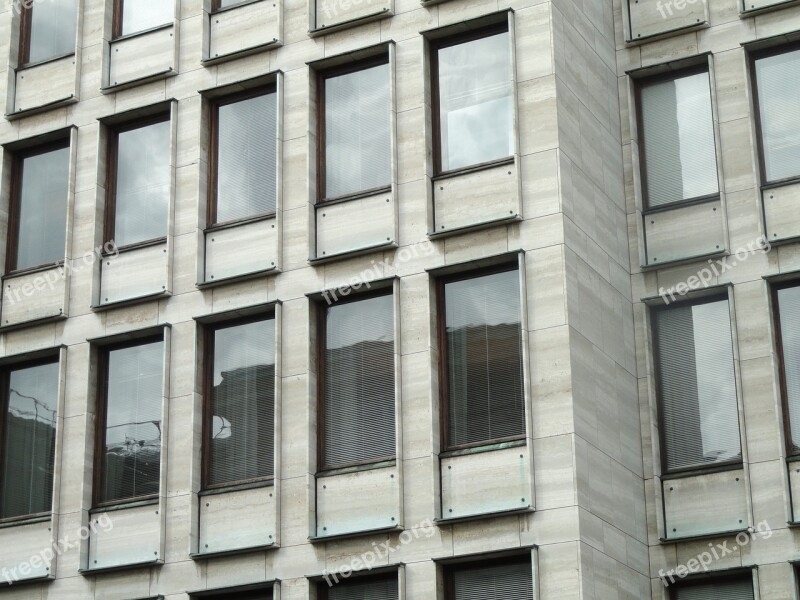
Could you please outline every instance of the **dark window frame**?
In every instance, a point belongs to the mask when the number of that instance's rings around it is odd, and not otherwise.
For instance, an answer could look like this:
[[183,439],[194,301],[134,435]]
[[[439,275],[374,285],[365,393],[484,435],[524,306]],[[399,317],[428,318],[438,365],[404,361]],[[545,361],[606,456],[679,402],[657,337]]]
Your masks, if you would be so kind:
[[[714,472],[736,468],[744,464],[743,452],[739,459],[731,459],[700,466],[695,466],[676,468],[669,468],[667,464],[664,406],[662,389],[663,375],[660,368],[660,354],[658,350],[658,329],[656,325],[656,314],[678,307],[695,306],[717,302],[725,300],[730,310],[730,298],[727,293],[723,293],[682,300],[678,302],[651,307],[648,317],[654,370],[654,380],[657,409],[660,461],[662,477],[677,477]],[[737,421],[740,434],[740,452],[742,452],[741,443],[741,422]],[[729,316],[732,337],[735,331]],[[737,393],[739,393],[739,385],[735,382]],[[732,350],[735,342],[731,337]],[[734,371],[736,369],[734,359]]]
[[[527,436],[526,432],[517,435],[457,445],[451,444],[449,438],[449,404],[448,363],[446,319],[445,287],[448,283],[480,278],[484,276],[513,271],[519,276],[519,264],[515,262],[506,262],[501,264],[478,269],[460,272],[436,278],[436,320],[439,361],[438,367],[439,387],[439,411],[441,452],[449,452],[484,447],[502,443],[525,440]],[[523,361],[523,383],[527,386],[527,374]],[[528,406],[524,405],[523,418],[527,418]],[[522,314],[520,314],[520,322],[522,325]],[[523,388],[523,403],[525,397]]]
[[[380,581],[394,582],[398,587],[399,594],[399,578],[397,570],[393,569],[388,571],[375,574],[369,572],[362,574],[357,572],[353,573],[349,578],[342,578],[341,583],[345,584],[349,582]],[[328,585],[327,581],[324,579],[321,581],[316,582],[316,589],[317,593],[316,600],[329,600],[329,592],[330,588],[340,584],[338,582],[333,584],[333,586]],[[339,574],[333,573],[327,576],[332,579]]]
[[[277,94],[277,81],[272,83],[210,100],[208,105],[209,127],[210,136],[209,143],[209,168],[207,197],[206,228],[214,228],[252,221],[273,216],[277,213],[277,205],[275,210],[220,222],[217,222],[219,146],[219,111],[220,107],[246,100],[273,93]],[[276,174],[278,169],[276,164]]]
[[[717,142],[717,135],[718,125],[713,120],[714,97],[711,90],[712,84],[710,65],[706,62],[679,69],[646,77],[634,79],[634,100],[635,104],[637,133],[636,140],[639,151],[639,172],[641,184],[643,215],[689,206],[697,205],[716,200],[722,196],[719,184],[720,163],[721,159]],[[647,85],[700,74],[705,73],[708,77],[710,100],[712,107],[712,125],[714,133],[714,143],[718,190],[714,193],[695,197],[676,200],[661,205],[651,206],[649,201],[648,184],[648,176],[646,162],[646,150],[644,141],[644,120],[641,95],[642,88]]]
[[[473,164],[442,171],[441,129],[439,67],[438,52],[442,49],[493,36],[502,33],[511,33],[507,18],[503,21],[473,28],[467,31],[439,38],[433,38],[428,41],[429,61],[429,67],[431,82],[431,109],[434,177],[438,178],[478,169],[498,163],[506,163],[513,155],[485,162]],[[513,55],[511,58],[511,69],[515,68]]]
[[759,96],[759,87],[756,66],[758,60],[800,50],[800,42],[793,42],[747,53],[747,66],[752,87],[754,119],[756,134],[757,159],[760,172],[760,186],[762,190],[783,185],[800,182],[800,167],[796,175],[774,180],[769,180],[767,174],[763,138],[763,129]]
[[755,591],[752,572],[751,570],[743,571],[740,570],[735,573],[720,573],[702,574],[695,576],[691,576],[685,579],[675,581],[668,586],[667,593],[670,600],[677,600],[677,591],[681,588],[692,587],[699,584],[708,583],[719,581],[726,582],[746,582],[750,584],[752,590]]
[[[260,484],[264,486],[273,485],[276,477],[277,465],[275,461],[277,454],[273,451],[273,475],[215,484],[209,484],[211,459],[211,442],[210,434],[213,416],[212,412],[214,365],[215,334],[217,330],[263,321],[272,320],[277,333],[277,320],[274,311],[211,323],[202,326],[203,354],[203,387],[202,412],[201,475],[201,491],[206,491],[249,486]],[[277,398],[277,393],[273,398],[273,417]],[[276,429],[275,422],[273,421],[273,437]],[[278,385],[277,375],[272,385]],[[273,444],[277,441],[274,436]]]
[[532,570],[532,559],[530,553],[520,553],[507,556],[497,557],[489,557],[483,560],[478,558],[464,562],[446,563],[442,564],[442,578],[444,586],[444,600],[456,600],[455,591],[455,573],[461,571],[470,571],[474,569],[487,567],[502,566],[525,564]]
[[[317,398],[315,403],[317,420],[317,450],[316,454],[317,462],[317,474],[357,467],[363,467],[397,459],[396,447],[397,443],[397,423],[394,424],[395,452],[391,455],[341,465],[331,466],[324,463],[325,434],[326,429],[325,410],[325,380],[327,364],[325,359],[327,336],[327,309],[331,307],[370,299],[382,296],[394,296],[393,286],[387,286],[373,291],[357,293],[340,299],[328,306],[324,300],[316,303],[316,316],[317,338],[316,342],[317,382],[316,388]],[[397,397],[395,396],[393,403],[396,407]],[[397,340],[392,340],[396,348]]]
[[211,0],[211,10],[210,14],[214,14],[243,6],[261,1],[262,0],[238,0],[228,6],[222,7],[222,0]]
[[[21,205],[22,197],[22,177],[23,163],[25,159],[54,151],[70,148],[71,144],[70,136],[61,139],[15,153],[13,152],[7,237],[5,271],[6,275],[19,274],[36,270],[53,265],[60,265],[64,263],[65,257],[29,267],[17,269]],[[65,206],[65,213],[68,213],[68,206]],[[64,197],[65,204],[68,198]]]
[[779,386],[781,398],[782,424],[787,455],[787,459],[800,458],[800,447],[795,448],[792,437],[788,391],[786,380],[786,368],[784,352],[779,299],[778,294],[781,290],[795,287],[800,288],[800,280],[791,280],[777,283],[770,286],[770,294],[775,332],[775,340],[779,371]]
[[326,141],[325,130],[326,120],[325,99],[326,80],[331,78],[349,74],[375,67],[390,64],[390,57],[388,53],[384,52],[355,62],[328,68],[322,68],[316,71],[317,99],[316,113],[317,121],[317,147],[316,158],[317,174],[316,178],[317,190],[316,205],[320,206],[379,193],[391,188],[391,184],[374,188],[361,190],[334,197],[326,197]]
[[[59,364],[60,370],[60,354],[56,353],[33,360],[0,365],[0,450],[5,446],[5,429],[10,397],[10,372],[50,364]],[[5,518],[0,518],[0,524],[11,523],[44,517],[52,515],[52,503],[55,497],[56,490],[52,490],[51,510],[42,512]],[[4,469],[0,467],[0,489],[2,489],[2,483],[5,473]],[[55,427],[59,427],[58,420]]]
[[[109,354],[114,351],[159,342],[165,342],[164,332],[157,334],[102,346],[98,348],[97,362],[98,372],[97,396],[95,409],[96,415],[93,466],[92,491],[92,510],[132,503],[158,499],[163,490],[157,493],[128,498],[106,501],[102,500],[105,477],[103,466],[105,450],[108,394],[108,386]],[[162,362],[162,373],[167,366]],[[164,457],[160,455],[160,461],[163,462]]]
[[[118,125],[107,125],[106,170],[105,211],[104,218],[104,244],[111,242],[115,237],[118,164],[118,155],[119,135],[123,133],[153,125],[171,121],[171,111],[167,110],[156,114],[128,121]],[[132,243],[117,247],[117,251],[144,246],[166,241],[167,234],[150,239]],[[170,154],[172,151],[172,145],[170,141]]]

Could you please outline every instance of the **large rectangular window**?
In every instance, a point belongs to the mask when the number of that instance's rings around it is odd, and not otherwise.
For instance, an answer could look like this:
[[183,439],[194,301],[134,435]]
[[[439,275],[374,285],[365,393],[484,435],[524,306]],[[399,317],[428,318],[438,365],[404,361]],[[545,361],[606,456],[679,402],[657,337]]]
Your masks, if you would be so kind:
[[509,559],[483,561],[479,563],[469,563],[462,565],[456,565],[445,569],[445,600],[483,600],[487,599],[520,600],[533,600],[533,577],[531,561],[528,555]]
[[169,115],[121,127],[113,132],[109,141],[106,234],[106,241],[113,241],[121,247],[161,238],[167,235],[171,182],[171,161],[170,157],[171,137]]
[[789,454],[795,456],[800,455],[800,284],[793,282],[791,284],[778,286],[773,289],[773,304],[775,312],[778,348],[780,358],[781,380],[784,424]]
[[756,90],[757,114],[759,125],[759,143],[764,183],[770,183],[800,177],[800,90],[800,48],[796,47],[789,49],[783,48],[753,55],[753,71]]
[[271,479],[274,474],[275,324],[273,317],[220,325],[208,329],[206,339],[207,381],[206,386],[204,487],[215,487]]
[[748,575],[744,577],[728,578],[719,578],[698,582],[689,582],[672,587],[669,600],[754,600],[754,594],[752,576]]
[[209,224],[221,223],[274,213],[276,208],[277,135],[277,95],[274,88],[253,92],[219,101],[212,108],[212,177],[211,188],[213,196],[210,204]]
[[504,24],[440,40],[434,40],[431,45],[431,70],[433,81],[433,111],[435,143],[434,154],[437,174],[511,157],[515,154],[513,130],[513,85],[511,53],[508,26]]
[[171,23],[174,18],[174,5],[171,1],[157,0],[115,0],[114,19],[114,36],[117,37],[141,32]]
[[694,200],[717,195],[719,191],[715,138],[709,73],[706,66],[667,76],[644,80],[637,86],[638,98],[640,149],[642,172],[642,188],[647,208],[654,208],[677,202]]
[[384,56],[357,64],[321,72],[319,79],[319,141],[321,150],[319,158],[319,197],[321,201],[353,195],[388,187],[391,182],[391,119],[390,72],[388,57]]
[[441,380],[444,408],[443,415],[445,448],[452,449],[523,438],[525,434],[521,321],[520,282],[516,267],[482,274],[469,274],[440,280],[439,309],[440,340],[443,365]]
[[24,2],[19,2],[22,7],[21,20],[19,65],[22,66],[68,55],[75,52],[77,7],[75,0],[49,0],[45,2],[40,1]]
[[393,297],[390,292],[378,295],[338,302],[329,306],[320,308],[321,320],[319,329],[320,357],[320,383],[319,444],[321,470],[371,463],[394,458],[396,453],[395,430],[394,323]]
[[328,580],[318,583],[317,588],[317,600],[398,600],[398,576],[396,572],[374,576],[360,576],[350,579],[335,580],[333,575],[328,576]]
[[23,153],[15,157],[7,251],[7,271],[26,269],[64,260],[69,186],[69,171],[70,155],[69,140],[53,145]]
[[51,510],[59,386],[59,363],[56,358],[35,363],[18,365],[4,369],[0,373],[2,384],[3,402],[0,432],[2,436],[2,458],[0,476],[0,520],[11,519],[49,513]]
[[159,338],[106,349],[101,353],[100,368],[101,383],[98,390],[101,395],[98,409],[98,452],[96,463],[97,475],[95,491],[95,504],[105,504],[156,497],[159,491],[162,434],[162,419],[164,352],[164,341]]
[[653,311],[653,330],[661,429],[662,460],[665,472],[670,472],[737,463],[742,461],[729,304],[727,298],[715,298],[658,308]]

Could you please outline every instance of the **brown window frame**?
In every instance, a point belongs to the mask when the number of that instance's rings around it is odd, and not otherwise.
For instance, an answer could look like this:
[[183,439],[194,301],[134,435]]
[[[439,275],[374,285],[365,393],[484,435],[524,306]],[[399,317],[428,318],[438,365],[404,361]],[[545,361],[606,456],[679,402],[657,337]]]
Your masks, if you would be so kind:
[[[60,364],[60,354],[51,354],[46,356],[28,361],[15,362],[10,364],[0,365],[0,451],[5,447],[5,429],[10,397],[10,371],[35,367],[50,364]],[[56,491],[52,489],[53,495],[51,502],[51,510],[42,512],[5,518],[0,518],[0,524],[21,521],[46,517],[52,514],[52,504]],[[2,489],[2,480],[5,474],[5,469],[0,468],[0,489]],[[57,420],[56,427],[60,427]]]
[[[431,110],[433,151],[434,177],[442,177],[483,168],[499,163],[504,163],[513,157],[512,155],[485,162],[472,164],[454,169],[442,170],[441,129],[439,67],[438,52],[442,49],[493,36],[502,33],[511,33],[507,19],[500,22],[474,28],[467,31],[439,38],[428,40],[430,79],[431,77]],[[510,67],[514,69],[513,57]]]
[[532,569],[532,559],[529,553],[520,553],[508,556],[498,557],[492,557],[490,556],[483,560],[479,559],[460,562],[450,562],[442,565],[442,576],[444,587],[444,600],[455,600],[455,573],[461,571],[469,571],[478,568],[521,564],[525,564]]
[[[166,341],[163,333],[157,334],[117,343],[100,346],[97,350],[98,379],[96,404],[95,408],[96,415],[93,466],[92,491],[92,509],[97,509],[158,499],[162,490],[158,493],[129,498],[106,501],[101,500],[103,488],[105,483],[105,474],[103,470],[103,459],[105,451],[108,392],[108,383],[109,356],[112,351]],[[162,363],[162,371],[168,366]],[[160,460],[163,464],[164,457],[160,455]]]
[[[648,176],[646,164],[646,152],[644,140],[644,122],[641,97],[641,90],[645,85],[673,80],[703,73],[707,74],[713,112],[714,99],[711,87],[713,85],[710,68],[707,62],[704,62],[656,75],[634,79],[634,100],[635,104],[637,133],[636,137],[639,153],[639,172],[641,183],[640,187],[642,196],[643,215],[701,204],[719,199],[722,191],[718,189],[716,193],[672,201],[668,203],[655,206],[650,205],[648,189]],[[712,123],[715,134],[714,142],[718,180],[719,180],[720,162],[719,149],[716,138],[717,124]]]
[[[209,129],[210,133],[209,144],[209,174],[207,196],[206,224],[207,228],[220,228],[239,223],[243,223],[273,216],[277,213],[277,207],[273,211],[255,214],[250,216],[221,222],[217,222],[218,182],[219,148],[219,108],[242,101],[277,92],[277,82],[211,100],[208,105]],[[243,0],[248,3],[251,0]]]
[[[71,142],[69,136],[55,141],[12,154],[12,166],[6,252],[5,270],[6,274],[18,274],[36,270],[53,265],[60,265],[64,263],[65,257],[60,259],[17,270],[20,218],[22,195],[22,173],[23,161],[27,158],[62,149],[70,148]],[[69,207],[64,207],[66,212]]]
[[238,0],[234,3],[228,6],[222,7],[222,0],[211,0],[211,14],[222,12],[242,6],[249,4],[256,3],[262,0]]
[[[243,480],[226,482],[218,484],[209,484],[211,459],[210,433],[212,429],[213,416],[212,412],[214,365],[215,331],[221,329],[263,321],[272,320],[277,329],[277,322],[275,313],[271,311],[266,313],[206,324],[202,326],[203,352],[203,379],[201,465],[201,491],[206,491],[240,487],[260,484],[266,487],[274,484],[277,468],[276,459],[277,453],[273,452],[273,475],[251,478]],[[273,436],[276,429],[274,420],[273,425]],[[275,394],[273,402],[277,402],[277,394]],[[277,374],[274,386],[278,383]],[[273,404],[273,412],[276,410]]]
[[67,57],[75,54],[75,50],[69,53],[58,55],[33,63],[30,60],[30,51],[32,23],[32,12],[36,2],[34,1],[30,3],[21,2],[20,21],[19,20],[20,28],[17,69],[30,66],[34,64],[41,64]]
[[374,188],[362,190],[335,197],[326,197],[326,142],[325,129],[326,121],[325,100],[326,80],[335,77],[349,74],[390,63],[389,53],[382,53],[352,63],[316,70],[317,100],[316,112],[317,122],[317,150],[316,154],[317,168],[317,193],[316,204],[320,206],[328,204],[334,204],[341,201],[373,195],[391,189],[391,184]]
[[[372,291],[357,293],[340,299],[328,305],[325,301],[316,302],[317,349],[316,347],[317,379],[316,391],[317,439],[317,474],[355,467],[364,467],[398,459],[396,451],[390,455],[341,465],[331,466],[324,463],[325,433],[326,429],[325,412],[325,378],[327,366],[325,358],[327,337],[326,333],[327,321],[327,308],[360,301],[382,296],[394,296],[394,290],[392,286],[387,286]],[[397,441],[397,424],[395,424],[395,449]],[[394,402],[396,407],[397,398],[395,397]],[[397,340],[393,340],[396,345]]]
[[766,163],[763,140],[763,130],[759,97],[758,79],[755,65],[758,60],[800,50],[800,42],[794,42],[747,53],[747,65],[752,86],[754,119],[756,134],[757,159],[760,172],[760,186],[762,190],[798,182],[800,181],[800,167],[796,175],[776,180],[767,179]]
[[733,582],[748,582],[755,593],[752,571],[748,570],[734,573],[720,573],[702,574],[695,576],[691,576],[685,579],[679,579],[667,586],[667,593],[670,600],[677,600],[677,592],[680,588],[691,587],[698,584],[709,583],[714,581]]
[[[663,375],[660,368],[660,354],[658,350],[658,330],[655,324],[655,315],[660,312],[667,311],[678,306],[694,306],[712,303],[724,300],[730,309],[730,297],[725,293],[683,300],[678,302],[651,307],[648,319],[651,338],[651,345],[653,356],[655,393],[658,422],[657,427],[659,442],[660,462],[662,478],[674,478],[687,477],[698,474],[707,474],[716,472],[736,469],[744,464],[744,458],[743,449],[740,441],[740,451],[743,455],[738,459],[732,459],[698,467],[669,468],[667,462],[666,438],[664,428],[665,421],[662,389]],[[731,324],[731,334],[734,334],[733,322]],[[735,344],[733,337],[730,344]],[[736,386],[738,394],[739,387],[737,382]],[[741,423],[739,423],[740,434],[741,436]]]
[[[519,275],[519,266],[517,262],[507,262],[500,264],[479,269],[460,272],[436,278],[436,313],[437,341],[439,348],[438,374],[439,380],[439,412],[441,452],[450,452],[475,448],[480,448],[497,444],[525,440],[527,433],[458,445],[451,444],[449,438],[449,405],[448,362],[446,322],[445,291],[446,284],[453,282],[480,278],[484,276],[513,271]],[[523,377],[526,377],[525,369],[523,364]],[[526,414],[528,406],[523,406]],[[520,324],[523,317],[520,313]]]
[[[128,121],[118,125],[108,126],[108,132],[106,154],[106,178],[104,228],[104,244],[110,243],[115,237],[116,208],[119,134],[148,126],[171,121],[171,111],[167,111]],[[146,246],[166,241],[167,235],[116,247],[117,251]]]
[[[398,571],[393,569],[385,572],[374,574],[369,573],[361,574],[357,572],[346,578],[342,577],[341,583],[354,582],[372,581],[376,582],[381,581],[393,582],[398,585],[398,595],[399,593],[399,584]],[[329,589],[339,584],[338,578],[338,574],[334,573],[326,576],[331,579],[335,579],[335,584],[329,585],[325,579],[321,581],[316,582],[316,600],[329,600]]]
[[776,283],[770,286],[770,294],[775,332],[775,341],[779,370],[779,385],[781,400],[782,422],[787,459],[800,457],[800,449],[795,449],[792,439],[788,392],[786,381],[786,368],[781,323],[780,306],[778,296],[779,290],[796,287],[800,289],[800,280],[790,280],[784,282]]

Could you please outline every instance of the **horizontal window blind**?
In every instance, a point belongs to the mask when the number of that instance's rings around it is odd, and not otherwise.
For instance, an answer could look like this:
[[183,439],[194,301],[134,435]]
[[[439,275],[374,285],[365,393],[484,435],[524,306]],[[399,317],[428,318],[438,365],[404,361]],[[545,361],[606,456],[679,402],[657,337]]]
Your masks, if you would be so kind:
[[221,328],[214,330],[213,376],[208,434],[210,438],[208,480],[209,485],[239,482],[252,479],[270,477],[274,474],[275,329],[273,318]]
[[245,218],[274,211],[276,206],[277,128],[277,94],[273,92],[219,106],[217,124],[217,173],[216,222],[222,222]]
[[767,181],[774,181],[800,175],[800,96],[800,50],[794,51],[758,59],[755,63],[763,152]]
[[729,307],[727,299],[697,304],[672,306],[655,312],[654,318],[661,407],[663,444],[666,452],[665,463],[668,470],[712,466],[716,463],[741,459],[741,453]]
[[675,591],[675,600],[754,600],[753,581],[749,579],[740,579],[727,581],[721,580],[678,587]]
[[788,414],[791,436],[790,442],[795,452],[800,453],[800,285],[781,289],[777,293],[784,375],[786,390],[786,397],[785,401],[788,407]]
[[[327,600],[398,600],[398,588],[396,574],[390,578],[383,578],[379,579],[371,578],[361,581],[355,580],[339,583],[327,590]],[[327,586],[326,582],[320,585]]]
[[517,269],[463,280],[448,282],[444,284],[448,405],[447,410],[448,446],[457,446],[519,435],[525,433],[521,331],[519,274]]
[[325,327],[323,416],[324,422],[322,457],[323,468],[333,468],[395,456],[395,401],[394,322],[393,295],[387,294],[330,306],[327,310]]
[[490,599],[515,600],[533,600],[533,584],[532,567],[530,561],[524,561],[508,564],[464,569],[460,568],[452,573],[453,596],[450,600],[486,600]]
[[103,468],[102,502],[117,501],[157,494],[159,486],[162,434],[163,342],[159,341],[109,351],[107,362],[107,381]]
[[59,362],[15,369],[6,373],[6,395],[7,401],[4,421],[1,482],[0,497],[0,518],[11,518],[51,511],[59,378]]
[[647,202],[650,207],[659,206],[673,202],[714,194],[719,191],[718,178],[709,76],[707,71],[671,79],[645,83],[640,87],[642,138],[644,147]]

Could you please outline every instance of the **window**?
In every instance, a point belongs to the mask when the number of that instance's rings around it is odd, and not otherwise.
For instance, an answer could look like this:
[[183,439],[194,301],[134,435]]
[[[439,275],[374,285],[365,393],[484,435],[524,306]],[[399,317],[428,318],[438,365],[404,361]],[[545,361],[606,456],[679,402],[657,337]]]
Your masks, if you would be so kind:
[[499,25],[451,38],[433,41],[431,45],[431,70],[433,81],[433,111],[435,144],[434,155],[437,173],[446,172],[514,156],[512,70],[510,40],[507,24]]
[[640,150],[642,170],[642,188],[647,208],[655,208],[677,202],[694,200],[717,195],[719,190],[714,127],[713,122],[709,72],[704,67],[669,76],[645,80],[638,87]]
[[97,471],[99,478],[95,491],[95,503],[101,505],[155,497],[159,491],[162,426],[163,340],[159,338],[106,349],[101,354],[100,371],[102,379],[99,390],[102,395],[98,413],[98,436]]
[[478,275],[472,274],[441,280],[439,292],[439,325],[443,372],[440,377],[443,397],[443,437],[446,449],[483,445],[494,442],[524,438],[525,431],[519,272],[517,268],[507,268]]
[[742,462],[729,306],[727,298],[716,298],[658,308],[653,313],[655,359],[660,408],[662,460],[666,473]]
[[215,326],[207,331],[206,342],[207,370],[205,422],[205,451],[204,488],[271,479],[274,474],[275,322],[271,317],[262,319]]
[[671,600],[754,600],[753,584],[751,574],[743,577],[707,580],[699,583],[687,583],[678,585],[671,588]]
[[394,458],[396,453],[395,433],[394,322],[393,297],[390,292],[379,295],[339,302],[321,309],[320,340],[320,407],[319,414],[320,440],[320,465],[322,470],[354,465],[373,463]]
[[69,182],[69,162],[70,156],[69,141],[65,140],[49,147],[16,155],[12,187],[7,262],[7,271],[26,269],[64,260]]
[[1,372],[3,401],[0,429],[2,433],[2,470],[0,474],[0,519],[5,520],[42,514],[51,512],[59,384],[59,363],[57,359],[7,367]]
[[332,575],[328,575],[325,581],[319,583],[317,587],[317,600],[398,600],[398,579],[397,572],[375,576],[361,576],[347,580],[339,580]]
[[248,0],[212,0],[212,6],[214,11],[225,9],[242,3]]
[[775,311],[778,351],[781,358],[781,380],[785,435],[790,455],[800,455],[800,284],[793,282],[789,284],[784,284],[773,289],[773,303]]
[[472,563],[452,566],[445,570],[445,578],[446,600],[478,600],[491,599],[514,600],[533,600],[533,580],[532,567],[529,556],[522,556],[510,559],[483,561],[479,564]]
[[20,66],[46,61],[50,59],[66,56],[75,52],[77,7],[75,0],[50,0],[46,2],[21,2],[20,56],[18,62]]
[[236,588],[220,592],[215,591],[209,592],[200,592],[190,595],[191,600],[272,600],[273,596],[272,591],[273,585],[270,584],[266,586],[260,585],[255,589],[250,585],[242,587],[247,589]]
[[781,49],[755,55],[753,61],[754,78],[756,90],[757,116],[759,124],[759,141],[763,182],[770,183],[800,177],[800,104],[797,99],[800,95],[800,47],[791,50]]
[[391,122],[390,75],[388,57],[381,57],[354,66],[326,71],[320,74],[319,84],[320,96],[319,135],[321,151],[319,161],[319,197],[321,201],[386,188],[391,184],[391,149],[390,126]]
[[277,95],[274,88],[270,91],[253,92],[220,101],[212,107],[212,162],[213,166],[211,188],[213,197],[210,203],[209,224],[239,220],[275,212],[276,203],[277,135]]
[[174,18],[174,6],[172,2],[160,0],[115,0],[114,23],[114,36],[119,37],[144,31],[172,23]]
[[165,237],[167,232],[171,182],[170,123],[168,115],[127,126],[114,131],[109,143],[108,175],[109,173],[106,230],[106,240],[115,242],[117,246],[121,247]]

